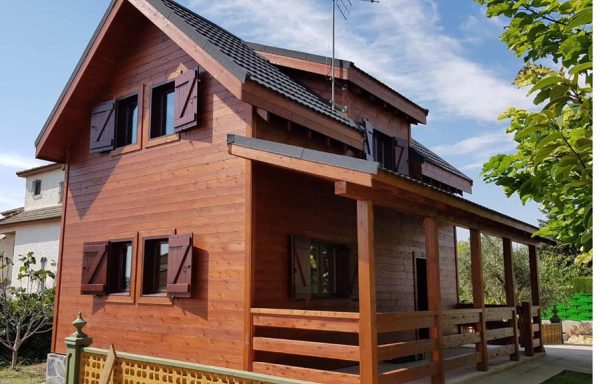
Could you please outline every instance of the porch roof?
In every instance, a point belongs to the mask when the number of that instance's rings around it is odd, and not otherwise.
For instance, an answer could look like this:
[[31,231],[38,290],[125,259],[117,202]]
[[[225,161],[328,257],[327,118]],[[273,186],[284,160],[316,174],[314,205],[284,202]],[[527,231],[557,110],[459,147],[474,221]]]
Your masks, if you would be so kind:
[[488,233],[529,244],[535,244],[542,242],[553,244],[553,240],[541,237],[531,237],[539,229],[534,226],[414,179],[385,169],[377,162],[360,159],[264,140],[236,135],[228,135],[229,153],[240,157],[315,176],[335,182],[335,194],[358,200],[371,200],[377,205],[389,207],[412,215],[436,217],[444,221],[460,226],[475,228]]

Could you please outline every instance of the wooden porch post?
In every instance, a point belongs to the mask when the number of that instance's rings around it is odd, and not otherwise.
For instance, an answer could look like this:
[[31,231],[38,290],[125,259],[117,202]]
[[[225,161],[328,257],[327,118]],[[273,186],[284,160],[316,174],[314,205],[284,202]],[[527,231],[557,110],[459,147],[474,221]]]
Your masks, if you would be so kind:
[[431,355],[431,360],[437,367],[437,373],[431,377],[431,382],[435,384],[444,383],[444,375],[442,333],[442,328],[440,312],[441,308],[440,268],[439,259],[438,225],[435,219],[431,218],[425,218],[424,221],[427,277],[428,310],[436,312],[435,318],[436,320],[434,327],[430,328],[430,337],[433,341],[435,346]]
[[484,296],[483,270],[480,235],[480,231],[476,229],[470,229],[471,259],[472,289],[473,287],[473,308],[477,309],[481,309],[480,322],[477,324],[476,329],[479,334],[481,339],[479,343],[476,344],[476,351],[480,353],[481,357],[481,361],[477,365],[477,369],[483,371],[488,370],[488,356],[487,351],[486,326]]
[[511,325],[512,325],[514,334],[513,339],[514,349],[515,347],[514,353],[509,356],[512,361],[519,361],[519,352],[518,329],[516,305],[515,299],[513,266],[512,255],[512,241],[508,238],[503,238],[503,246],[504,276],[506,296],[506,302],[507,306],[512,308],[512,316]]
[[360,367],[360,382],[366,384],[373,384],[378,382],[378,336],[376,320],[376,295],[375,272],[374,231],[374,222],[373,203],[369,200],[357,200],[357,229],[358,251],[359,307],[360,314],[359,325]]
[[[540,296],[539,283],[538,260],[537,249],[535,245],[529,245],[529,264],[530,272],[531,294],[531,305],[534,307],[538,307],[538,310],[531,311],[531,315],[533,322],[538,324],[539,328],[539,346],[533,349],[536,352],[544,352],[541,330],[541,319]],[[534,338],[534,330],[531,330],[533,340]]]

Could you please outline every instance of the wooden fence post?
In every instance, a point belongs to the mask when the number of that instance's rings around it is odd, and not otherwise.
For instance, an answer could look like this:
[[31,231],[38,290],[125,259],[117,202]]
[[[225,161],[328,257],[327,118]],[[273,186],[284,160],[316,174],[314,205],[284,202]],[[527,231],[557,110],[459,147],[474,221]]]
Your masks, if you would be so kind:
[[480,342],[476,344],[476,351],[480,353],[481,357],[481,361],[477,365],[477,369],[481,371],[488,371],[488,365],[487,341],[486,334],[486,318],[484,298],[483,266],[481,248],[480,231],[476,229],[470,229],[471,261],[471,273],[473,293],[473,308],[481,310],[480,319],[476,326],[476,330],[480,333]]
[[511,325],[514,331],[513,342],[515,350],[510,356],[510,360],[515,361],[519,360],[518,332],[517,313],[515,300],[514,277],[512,255],[512,241],[508,238],[503,238],[503,249],[504,271],[504,276],[506,296],[506,302],[507,306],[512,308],[512,314]]
[[523,341],[526,356],[533,356],[533,338],[532,323],[531,306],[529,302],[522,302],[521,308],[522,308],[521,315],[522,317],[521,322],[522,326],[521,331],[521,337]]
[[374,238],[374,210],[372,201],[357,200],[357,228],[358,250],[359,308],[359,336],[360,358],[360,381],[364,384],[376,384],[378,380],[378,334],[376,320],[376,288]]
[[445,382],[443,348],[442,322],[440,314],[441,306],[440,264],[439,259],[438,224],[434,218],[424,218],[425,239],[427,280],[428,309],[435,312],[435,326],[430,328],[430,333],[429,337],[434,341],[434,348],[431,355],[431,361],[437,365],[437,373],[431,377],[431,382],[435,384],[441,384]]
[[78,316],[72,323],[76,329],[74,333],[64,339],[67,348],[66,357],[66,384],[78,384],[80,381],[80,364],[83,352],[83,348],[88,347],[92,344],[92,338],[88,337],[82,330],[87,323],[83,318],[80,311]]

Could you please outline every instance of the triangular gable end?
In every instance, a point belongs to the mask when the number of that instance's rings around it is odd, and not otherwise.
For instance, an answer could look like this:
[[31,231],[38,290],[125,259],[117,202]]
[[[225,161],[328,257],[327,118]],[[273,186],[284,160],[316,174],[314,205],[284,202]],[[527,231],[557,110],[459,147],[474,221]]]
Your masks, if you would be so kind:
[[[327,104],[263,59],[249,63],[238,64],[231,56],[230,47],[214,45],[233,40],[237,44],[241,40],[223,29],[170,1],[164,0],[113,0],[36,141],[36,154],[38,158],[60,162],[65,162],[67,144],[89,119],[90,104],[98,100],[87,100],[86,96],[94,93],[89,91],[99,85],[99,80],[105,77],[117,62],[119,52],[127,47],[126,40],[136,31],[135,25],[149,20],[230,92],[238,98],[251,104],[280,115],[324,134],[337,135],[342,142],[360,148],[362,139],[360,130],[353,121],[338,113],[330,110]],[[211,41],[200,33],[206,27],[222,33],[222,39]],[[260,76],[270,76],[276,80],[274,86],[265,83]],[[243,43],[238,48],[252,50]]]
[[[86,95],[93,95],[92,88],[102,85],[101,81],[108,78],[109,74],[116,64],[119,56],[126,47],[138,25],[148,21],[147,16],[133,5],[134,1],[122,0],[113,0],[88,45],[50,115],[36,140],[36,157],[47,160],[61,162],[65,161],[67,144],[89,119],[89,114],[92,103],[99,100],[88,100]],[[194,43],[190,41],[185,41],[184,36],[180,31],[167,28],[168,36],[187,53],[204,68],[234,95],[240,99],[241,93],[241,81]],[[137,2],[144,9],[149,12],[146,2],[142,0]],[[154,12],[153,16],[160,22],[160,17]],[[126,41],[119,37],[125,36]]]

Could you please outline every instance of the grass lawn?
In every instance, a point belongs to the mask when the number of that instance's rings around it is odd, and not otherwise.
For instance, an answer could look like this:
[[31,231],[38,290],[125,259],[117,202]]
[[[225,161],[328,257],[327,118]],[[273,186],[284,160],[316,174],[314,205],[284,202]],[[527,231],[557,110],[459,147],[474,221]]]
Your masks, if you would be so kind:
[[8,367],[0,367],[0,384],[39,384],[45,382],[45,375],[46,363],[44,362],[30,365],[18,366],[17,370],[13,370]]
[[592,384],[592,375],[590,374],[583,373],[565,370],[542,383],[543,384]]

